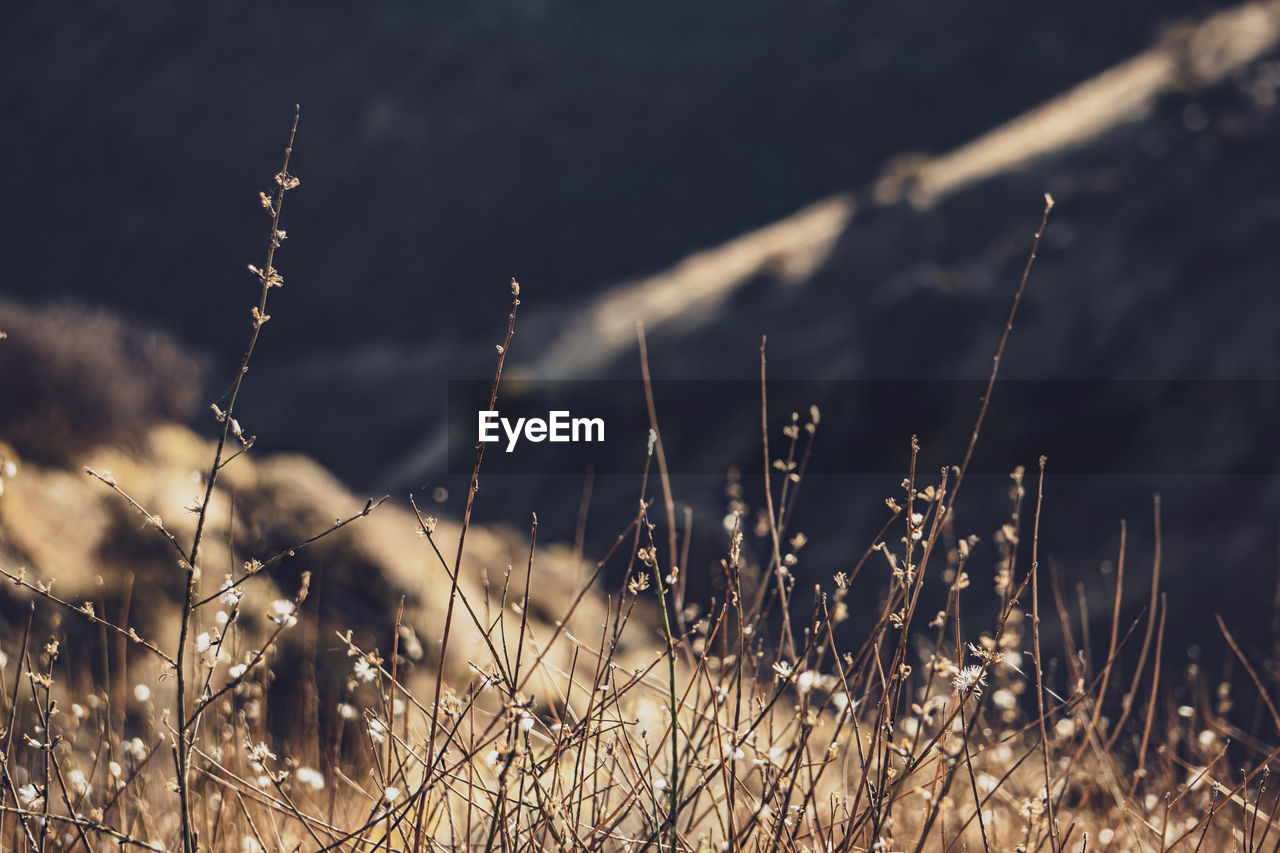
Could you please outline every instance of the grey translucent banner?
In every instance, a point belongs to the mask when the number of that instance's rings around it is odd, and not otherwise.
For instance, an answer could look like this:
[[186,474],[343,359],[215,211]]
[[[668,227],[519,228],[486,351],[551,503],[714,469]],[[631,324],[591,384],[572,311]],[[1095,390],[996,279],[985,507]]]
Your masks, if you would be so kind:
[[[1280,469],[1280,381],[1142,381],[1009,381],[997,382],[969,471],[1004,474],[1020,464],[1033,471],[1041,454],[1049,458],[1052,471],[1062,474],[1274,474]],[[481,434],[488,436],[484,466],[488,473],[539,474],[594,472],[623,474],[642,472],[647,458],[650,420],[642,381],[526,381],[503,382],[492,415],[488,415],[491,381],[449,382],[449,472],[470,474]],[[794,412],[798,435],[794,452],[798,464],[811,437],[805,426],[819,413],[806,470],[818,474],[894,474],[907,470],[911,435],[919,436],[921,471],[961,464],[987,385],[981,381],[825,381],[772,381],[768,387],[768,436],[772,458],[789,456],[792,440],[784,431]],[[677,474],[721,474],[730,469],[759,470],[763,463],[760,384],[753,381],[661,381],[652,386],[668,467]]]

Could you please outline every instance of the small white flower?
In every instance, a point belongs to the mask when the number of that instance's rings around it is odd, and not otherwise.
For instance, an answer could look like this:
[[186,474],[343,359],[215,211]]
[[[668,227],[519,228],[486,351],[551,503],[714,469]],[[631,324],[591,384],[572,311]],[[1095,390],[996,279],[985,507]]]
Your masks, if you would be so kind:
[[789,679],[793,673],[793,667],[787,661],[779,661],[774,663],[772,669],[782,679]]
[[256,744],[246,744],[250,760],[256,770],[264,773],[263,763],[267,760],[276,760],[277,756],[269,749],[265,743],[260,742]]
[[338,714],[345,720],[355,720],[359,715],[358,709],[354,706],[348,703],[340,703],[337,707]]
[[371,682],[377,679],[379,674],[378,669],[370,664],[366,657],[362,656],[356,658],[353,667],[354,675],[358,681]]
[[140,683],[135,685],[133,693],[135,698],[138,702],[147,702],[151,697],[151,690],[147,685]]
[[986,682],[983,667],[976,665],[971,665],[963,668],[954,676],[952,684],[954,690],[957,695],[967,694],[971,692],[975,696],[980,696]]

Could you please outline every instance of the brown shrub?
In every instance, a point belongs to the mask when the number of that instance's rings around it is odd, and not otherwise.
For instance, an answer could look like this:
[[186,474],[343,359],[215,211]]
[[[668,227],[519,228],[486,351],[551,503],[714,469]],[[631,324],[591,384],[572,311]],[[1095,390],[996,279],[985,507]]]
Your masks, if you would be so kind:
[[187,418],[198,400],[204,367],[201,359],[184,350],[174,339],[162,333],[136,326],[107,311],[74,304],[33,307],[0,298],[0,327],[8,336],[0,344],[0,436],[27,458],[48,463],[70,463],[94,445],[138,447],[153,424]]

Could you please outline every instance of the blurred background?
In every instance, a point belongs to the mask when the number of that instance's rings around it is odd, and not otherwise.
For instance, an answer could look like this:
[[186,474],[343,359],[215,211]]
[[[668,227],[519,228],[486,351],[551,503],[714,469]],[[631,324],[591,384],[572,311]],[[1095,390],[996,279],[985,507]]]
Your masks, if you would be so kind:
[[[308,453],[359,493],[426,496],[441,514],[458,516],[465,483],[446,474],[443,429],[447,381],[490,377],[509,311],[509,279],[519,278],[524,304],[506,370],[528,378],[636,378],[635,323],[646,323],[654,376],[669,379],[748,379],[758,374],[760,337],[768,334],[771,376],[796,379],[985,379],[1048,191],[1058,200],[1001,373],[1017,379],[1280,379],[1280,168],[1280,3],[1107,0],[1069,4],[777,2],[606,4],[533,0],[482,4],[390,3],[296,7],[232,1],[198,9],[119,2],[24,6],[0,33],[1,324],[12,346],[0,350],[0,436],[29,459],[76,459],[105,438],[125,444],[151,421],[179,418],[212,435],[207,403],[224,400],[246,339],[268,224],[257,198],[277,169],[295,104],[303,111],[291,170],[303,181],[285,205],[282,275],[238,413],[260,452]],[[1116,558],[1120,518],[1130,520],[1130,560],[1146,569],[1152,559],[1152,494],[1163,493],[1166,574],[1176,613],[1232,612],[1256,649],[1272,642],[1280,486],[1271,473],[1056,476],[1050,459],[1041,547],[1054,555],[1068,587],[1106,588],[1100,564]],[[897,477],[818,478],[803,485],[795,522],[811,539],[800,566],[810,584],[851,567],[885,519],[883,498],[901,495]],[[585,476],[484,479],[476,510],[482,523],[524,526],[536,510],[549,540],[574,538]],[[676,496],[695,520],[690,577],[713,578],[726,541],[724,477],[681,479]],[[983,537],[986,565],[997,559],[989,537],[1008,518],[1007,476],[973,478],[956,529]],[[595,482],[585,550],[599,556],[634,512],[635,477]],[[963,440],[977,411],[939,411]],[[744,501],[753,512],[762,497],[758,474],[744,471]],[[1232,472],[1232,441],[1209,449]],[[1073,411],[1044,411],[1046,421],[1070,421]],[[819,432],[820,445],[858,439]]]

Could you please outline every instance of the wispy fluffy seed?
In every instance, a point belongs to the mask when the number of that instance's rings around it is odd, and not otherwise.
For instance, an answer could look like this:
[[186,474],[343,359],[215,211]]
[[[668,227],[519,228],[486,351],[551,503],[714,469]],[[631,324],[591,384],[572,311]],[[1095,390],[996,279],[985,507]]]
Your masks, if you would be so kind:
[[151,697],[151,690],[147,685],[139,683],[140,684],[135,685],[133,692],[135,699],[140,702],[147,702]]
[[122,745],[122,749],[125,755],[136,762],[144,761],[147,757],[148,751],[143,741],[139,738],[135,738],[125,741]]
[[243,596],[243,592],[240,588],[232,588],[233,580],[229,574],[225,579],[219,599],[221,603],[228,607],[233,608],[237,606]]
[[314,790],[322,790],[325,786],[325,780],[323,775],[318,771],[310,767],[303,766],[297,769],[294,775],[298,783],[306,786]]
[[273,601],[270,607],[270,617],[272,621],[278,624],[290,627],[297,623],[297,618],[293,615],[295,610],[295,606],[293,602],[287,599],[278,599]]
[[375,744],[382,744],[385,740],[388,729],[387,724],[379,718],[374,717],[369,719],[368,724],[368,730],[370,737]]
[[29,783],[18,789],[18,797],[23,808],[30,810],[38,809],[43,807],[44,799],[43,792],[35,784]]
[[68,771],[66,778],[68,785],[79,795],[83,797],[87,797],[91,794],[92,789],[84,772],[78,768],[74,768]]
[[340,703],[337,707],[338,715],[346,720],[355,720],[359,715],[358,709],[354,706],[348,703]]
[[401,641],[402,639],[401,647],[405,654],[412,660],[421,660],[424,654],[424,651],[420,641],[416,634],[410,626],[402,625],[400,631]]
[[981,666],[975,665],[963,667],[954,677],[952,683],[953,689],[957,695],[963,695],[971,692],[976,696],[980,696],[983,688],[986,683],[985,672]]
[[796,680],[796,690],[799,694],[804,695],[811,691],[815,684],[818,674],[810,670],[800,673]]

